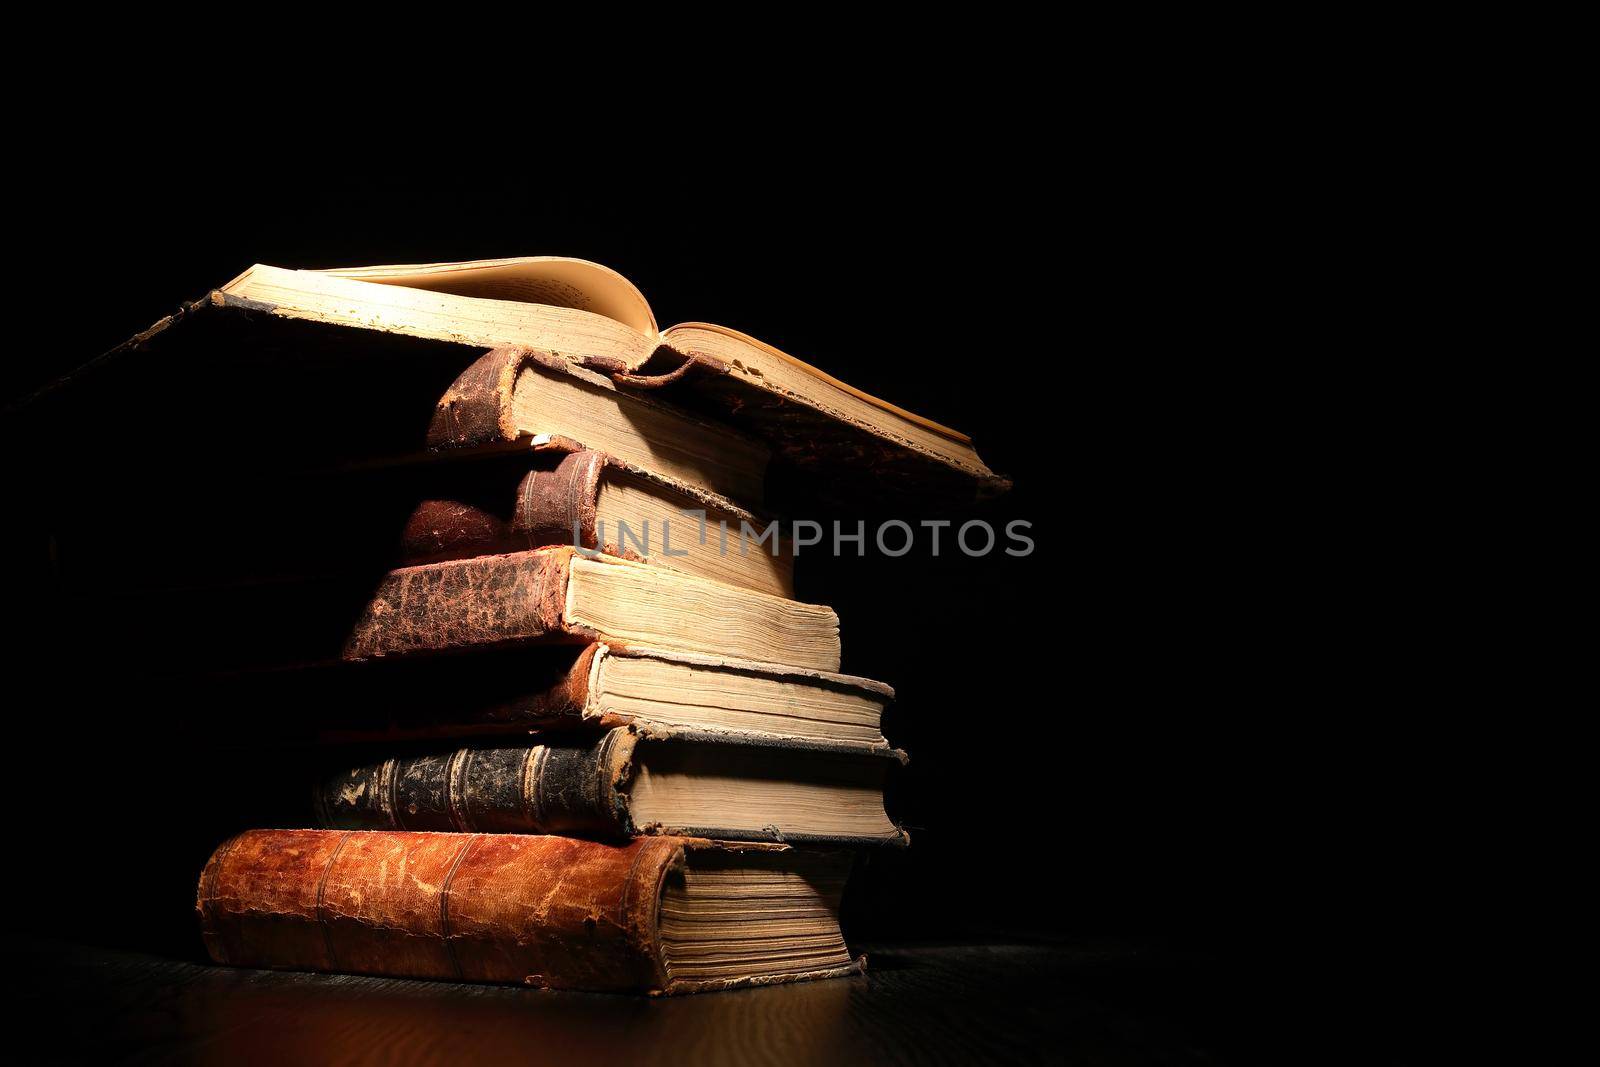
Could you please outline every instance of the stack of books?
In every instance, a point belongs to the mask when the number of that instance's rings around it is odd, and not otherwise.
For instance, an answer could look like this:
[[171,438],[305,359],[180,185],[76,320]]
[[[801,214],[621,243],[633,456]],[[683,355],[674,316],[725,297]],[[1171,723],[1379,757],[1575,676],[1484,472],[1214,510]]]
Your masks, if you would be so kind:
[[[207,949],[220,964],[670,994],[845,975],[860,969],[839,928],[838,903],[858,852],[909,843],[882,803],[886,771],[906,758],[881,733],[889,685],[840,673],[840,623],[831,608],[795,600],[793,528],[773,519],[768,470],[781,471],[788,500],[965,499],[1005,488],[961,435],[867,395],[735,330],[697,323],[660,331],[639,290],[611,270],[579,260],[543,258],[313,272],[258,266],[123,347],[168,367],[227,366],[234,382],[215,407],[236,428],[294,398],[278,461],[295,469],[296,505],[265,508],[255,493],[248,548],[229,538],[231,559],[250,558],[252,579],[218,584],[202,546],[189,545],[185,565],[202,577],[137,602],[138,619],[228,617],[228,625],[185,628],[187,654],[237,670],[290,676],[325,737],[366,746],[327,748],[332,765],[310,789],[306,829],[248,829],[217,847],[199,880],[197,908]],[[314,564],[289,546],[316,542]]]

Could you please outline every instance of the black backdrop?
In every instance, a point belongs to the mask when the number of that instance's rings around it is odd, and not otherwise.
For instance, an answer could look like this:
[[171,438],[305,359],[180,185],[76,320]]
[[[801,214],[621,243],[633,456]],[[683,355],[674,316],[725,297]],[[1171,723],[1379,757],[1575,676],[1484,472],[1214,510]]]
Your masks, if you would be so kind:
[[[1208,954],[1237,976],[1316,972],[1328,981],[1380,953],[1386,964],[1361,978],[1363,992],[1403,990],[1425,948],[1402,934],[1427,900],[1415,886],[1404,757],[1414,730],[1350,686],[1341,658],[1360,659],[1363,643],[1331,611],[1340,560],[1303,537],[1323,516],[1291,499],[1314,472],[1285,446],[1290,428],[1319,404],[1316,375],[1294,356],[1297,335],[1314,348],[1318,326],[1295,319],[1295,279],[1134,180],[1073,188],[1057,173],[970,165],[863,173],[844,167],[774,180],[769,166],[720,176],[651,173],[607,184],[533,167],[492,166],[470,179],[367,180],[163,167],[138,180],[103,181],[93,169],[65,179],[37,208],[52,224],[37,254],[26,316],[38,332],[3,364],[8,396],[19,397],[254,263],[325,266],[552,253],[594,258],[638,283],[664,324],[695,318],[739,327],[872,392],[970,433],[990,466],[1015,480],[1011,494],[950,517],[1030,522],[1035,554],[802,559],[802,596],[838,607],[846,670],[886,679],[900,692],[886,731],[913,759],[891,788],[891,811],[913,831],[913,849],[874,861],[856,885],[846,915],[855,939],[1021,938],[1079,944],[1112,937]],[[26,796],[50,792],[49,819],[148,839],[143,868],[97,873],[92,851],[75,854],[84,879],[159,881],[175,899],[101,937],[176,956],[200,953],[187,919],[195,840],[173,840],[150,777],[190,773],[190,738],[164,731],[160,707],[69,706],[62,671],[92,661],[94,643],[116,638],[90,629],[68,659],[17,656],[9,670]],[[250,810],[222,784],[207,800],[212,826]],[[133,442],[108,454],[108,477],[140,477],[140,455]],[[100,778],[89,788],[62,787],[61,773],[77,759]],[[10,461],[49,467],[49,442]]]

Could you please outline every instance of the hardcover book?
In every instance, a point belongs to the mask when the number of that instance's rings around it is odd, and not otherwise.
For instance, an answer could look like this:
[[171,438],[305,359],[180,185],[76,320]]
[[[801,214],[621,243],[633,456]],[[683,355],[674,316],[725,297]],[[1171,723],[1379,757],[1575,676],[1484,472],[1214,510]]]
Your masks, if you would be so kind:
[[551,450],[448,461],[426,460],[277,473],[220,472],[215,478],[169,485],[144,478],[125,488],[126,508],[160,516],[160,522],[122,523],[109,532],[103,516],[125,502],[115,493],[82,494],[69,511],[57,511],[51,561],[65,591],[97,597],[182,586],[201,574],[212,584],[380,573],[394,567],[569,544],[780,597],[793,598],[795,555],[779,524],[712,494],[697,492],[602,454]]
[[848,952],[838,922],[838,903],[851,862],[850,855],[757,845],[728,846],[691,838],[649,837],[621,846],[569,838],[522,835],[254,829],[219,846],[201,875],[195,904],[211,959],[228,965],[468,981],[514,983],[546,988],[675,994],[848,975],[863,967]]
[[724,735],[618,728],[596,737],[557,737],[505,747],[472,747],[391,758],[333,773],[315,789],[319,824],[327,828],[557,834],[610,838],[660,834],[724,839],[861,845],[905,845],[908,839],[884,811],[883,786],[887,766],[903,753],[870,754],[852,748],[770,740],[733,743]]
[[571,545],[615,556],[667,566],[692,575],[782,597],[793,597],[793,549],[775,528],[767,537],[769,522],[726,500],[689,490],[597,451],[579,451],[562,456],[555,468],[535,467],[513,486],[496,485],[497,496],[460,494],[421,501],[406,522],[401,535],[401,556],[412,564],[555,545]]
[[567,546],[396,569],[383,578],[347,637],[342,655],[347,660],[544,642],[582,642],[600,640],[713,654],[833,672],[841,662],[838,620],[832,609],[754,592],[607,555],[587,555]]
[[839,621],[832,609],[685,574],[672,568],[562,546],[393,568],[357,569],[321,575],[223,581],[214,573],[195,575],[177,561],[153,575],[173,580],[159,587],[118,588],[112,581],[79,581],[61,596],[58,624],[82,635],[89,628],[116,635],[115,643],[99,652],[102,661],[143,676],[171,677],[301,669],[321,665],[604,642],[614,646],[632,645],[834,673],[840,665]]
[[695,490],[750,503],[762,501],[769,451],[760,441],[660,401],[620,389],[606,377],[552,354],[502,347],[484,355],[463,372],[439,400],[425,440],[428,448],[437,451],[497,450],[552,447],[564,450],[593,449]]
[[890,748],[882,732],[882,714],[895,693],[889,685],[866,678],[700,653],[596,642],[586,646],[513,649],[472,655],[334,665],[248,676],[248,686],[229,685],[218,699],[262,710],[245,715],[246,723],[268,713],[283,723],[287,709],[306,705],[306,692],[318,694],[319,716],[308,733],[328,741],[367,741],[526,734],[533,730],[587,732],[629,726],[658,735],[681,732],[820,744],[880,752]]

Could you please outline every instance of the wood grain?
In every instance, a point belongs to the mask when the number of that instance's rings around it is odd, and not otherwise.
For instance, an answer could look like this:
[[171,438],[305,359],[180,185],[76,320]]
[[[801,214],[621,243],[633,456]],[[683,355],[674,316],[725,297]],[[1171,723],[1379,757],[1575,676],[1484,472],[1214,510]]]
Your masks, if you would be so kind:
[[1023,945],[980,945],[866,948],[870,960],[866,976],[790,986],[662,999],[387,979],[227,969],[136,954],[51,945],[33,947],[28,972],[43,975],[33,992],[87,1023],[61,1029],[58,1054],[98,1060],[129,1057],[209,1063],[408,1063],[537,1062],[543,1064],[781,1064],[1075,1062],[1102,1063],[1213,1063],[1218,1057],[1193,1033],[1204,1006],[1203,981],[1171,961],[1121,947],[1097,950]]

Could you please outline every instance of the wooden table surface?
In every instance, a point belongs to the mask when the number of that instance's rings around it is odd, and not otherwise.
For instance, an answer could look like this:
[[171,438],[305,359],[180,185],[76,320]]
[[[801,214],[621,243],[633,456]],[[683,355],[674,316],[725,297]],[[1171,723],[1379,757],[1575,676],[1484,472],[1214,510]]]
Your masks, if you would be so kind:
[[1216,992],[1203,966],[1124,947],[1101,948],[966,944],[869,947],[866,976],[783,987],[657,999],[428,982],[231,969],[119,951],[52,944],[33,947],[24,997],[38,1013],[61,1012],[38,1051],[41,1058],[213,1063],[454,1063],[458,1062],[768,1064],[1063,1062],[1088,1063],[1213,1063],[1226,1058],[1204,1037]]

